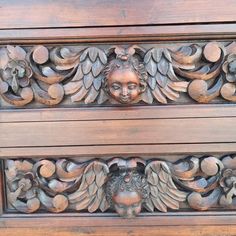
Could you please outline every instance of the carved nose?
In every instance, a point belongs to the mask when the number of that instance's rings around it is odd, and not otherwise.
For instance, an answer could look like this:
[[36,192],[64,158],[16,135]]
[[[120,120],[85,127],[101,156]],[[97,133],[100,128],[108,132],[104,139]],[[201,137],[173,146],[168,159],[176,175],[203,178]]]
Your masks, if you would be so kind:
[[123,87],[122,90],[122,96],[127,96],[128,95],[128,91],[126,87]]

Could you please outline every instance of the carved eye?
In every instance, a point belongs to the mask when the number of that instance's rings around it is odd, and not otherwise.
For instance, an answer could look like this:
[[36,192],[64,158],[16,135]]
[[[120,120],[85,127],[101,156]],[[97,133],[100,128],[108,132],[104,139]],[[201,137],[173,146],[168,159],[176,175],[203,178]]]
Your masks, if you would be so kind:
[[117,84],[112,84],[111,88],[112,86],[112,89],[117,90],[121,89],[119,88],[121,87]]
[[131,83],[133,84],[129,84],[128,87],[129,90],[133,90],[137,88],[137,84]]

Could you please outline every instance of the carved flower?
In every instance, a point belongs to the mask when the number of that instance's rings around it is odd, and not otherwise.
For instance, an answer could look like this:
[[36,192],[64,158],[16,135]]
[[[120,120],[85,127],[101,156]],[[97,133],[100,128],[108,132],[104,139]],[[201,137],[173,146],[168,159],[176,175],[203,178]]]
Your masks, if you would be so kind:
[[222,206],[229,206],[232,204],[233,200],[234,197],[236,192],[235,193],[236,187],[236,170],[229,169],[225,169],[223,172],[222,177],[219,183],[223,190],[223,194],[221,196],[219,200],[219,204]]
[[26,54],[25,50],[18,46],[15,47],[11,46],[7,46],[7,48],[4,48],[0,49],[0,73],[1,77],[8,85],[13,91],[15,93],[17,93],[20,88],[23,88],[28,86],[30,82],[30,78],[32,75],[32,71],[27,61],[26,60]]
[[224,190],[224,192],[226,192],[233,187],[236,183],[236,170],[229,169],[225,169],[222,175],[222,177],[220,181],[220,185]]
[[8,185],[9,189],[10,192],[8,197],[10,202],[12,203],[14,202],[19,198],[23,199],[24,198],[32,198],[32,192],[34,185],[38,184],[34,181],[34,177],[33,173],[29,172],[28,173],[20,174],[15,177],[11,182],[8,182],[11,184]]
[[230,82],[236,82],[236,54],[229,54],[226,61],[224,63],[222,68],[226,75],[226,79]]

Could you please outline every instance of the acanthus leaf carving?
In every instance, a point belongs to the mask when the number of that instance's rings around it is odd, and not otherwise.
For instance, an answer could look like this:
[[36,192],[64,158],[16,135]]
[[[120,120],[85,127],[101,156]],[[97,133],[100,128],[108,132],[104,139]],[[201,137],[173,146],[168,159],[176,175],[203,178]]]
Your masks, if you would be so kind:
[[91,213],[99,211],[115,210],[120,216],[130,218],[136,216],[144,209],[151,212],[156,211],[166,212],[171,210],[180,211],[184,205],[195,210],[207,210],[210,208],[219,209],[222,207],[231,209],[235,209],[236,185],[236,171],[235,162],[236,158],[232,155],[223,157],[219,159],[213,156],[195,157],[188,157],[177,162],[173,163],[158,159],[144,160],[140,158],[133,157],[126,159],[118,157],[105,161],[98,159],[92,159],[89,161],[80,163],[73,160],[65,159],[51,160],[36,160],[32,159],[8,160],[5,161],[5,168],[7,199],[8,204],[17,211],[28,213],[32,213],[38,211],[46,211],[58,213],[65,211],[87,211]]
[[38,45],[33,47],[7,46],[0,48],[0,95],[7,103],[17,106],[23,106],[35,101],[51,107],[64,102],[83,104],[122,104],[129,105],[138,103],[157,104],[164,104],[178,102],[191,102],[191,98],[199,103],[208,103],[221,98],[231,102],[235,102],[235,75],[236,47],[234,42],[223,43],[219,42],[210,42],[195,44],[185,44],[178,49],[172,45],[164,47],[154,45],[148,46],[131,45],[113,46],[48,46]]

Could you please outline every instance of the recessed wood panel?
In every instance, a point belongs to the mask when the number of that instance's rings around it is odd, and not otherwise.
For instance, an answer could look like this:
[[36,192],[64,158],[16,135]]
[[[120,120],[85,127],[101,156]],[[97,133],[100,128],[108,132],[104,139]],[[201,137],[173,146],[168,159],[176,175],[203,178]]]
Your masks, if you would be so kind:
[[10,123],[2,123],[0,127],[1,131],[0,138],[0,143],[1,147],[53,146],[84,145],[103,145],[126,144],[158,144],[191,143],[236,142],[236,134],[233,128],[236,122],[236,117],[229,118],[215,118],[161,119],[127,120],[108,120],[86,121],[49,122],[36,122]]

